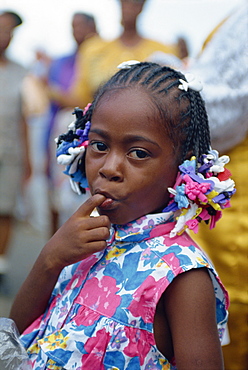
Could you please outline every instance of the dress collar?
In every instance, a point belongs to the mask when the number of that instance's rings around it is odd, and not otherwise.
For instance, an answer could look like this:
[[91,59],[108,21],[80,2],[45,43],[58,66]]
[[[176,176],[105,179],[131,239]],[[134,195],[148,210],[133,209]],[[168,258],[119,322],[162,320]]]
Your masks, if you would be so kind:
[[137,219],[124,225],[112,225],[110,241],[111,243],[115,240],[120,241],[136,241],[136,242],[169,233],[173,229],[175,225],[174,218],[174,212],[168,212],[166,213],[150,214]]

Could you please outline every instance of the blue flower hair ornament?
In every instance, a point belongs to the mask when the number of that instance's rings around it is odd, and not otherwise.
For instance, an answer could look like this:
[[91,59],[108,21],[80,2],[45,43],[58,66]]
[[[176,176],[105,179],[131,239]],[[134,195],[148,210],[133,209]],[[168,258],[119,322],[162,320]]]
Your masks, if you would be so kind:
[[68,127],[68,132],[59,136],[59,137],[54,140],[57,144],[57,148],[56,155],[58,164],[65,165],[66,167],[65,171],[63,171],[66,175],[70,176],[70,180],[71,186],[74,191],[79,194],[85,193],[85,191],[88,187],[88,184],[85,173],[84,162],[85,149],[87,148],[88,144],[88,134],[90,127],[90,121],[86,122],[84,129],[78,128],[76,127],[80,127],[80,122],[90,106],[89,103],[83,111],[79,108],[75,108],[73,114],[75,114],[76,118]]
[[176,216],[176,224],[170,235],[171,237],[182,234],[188,228],[197,233],[199,224],[202,220],[210,224],[210,229],[214,228],[216,222],[221,218],[223,209],[230,206],[230,198],[236,192],[234,180],[230,179],[231,173],[224,166],[231,160],[226,155],[219,157],[219,153],[215,150],[211,150],[206,154],[199,157],[197,164],[194,156],[190,160],[186,160],[179,167],[179,171],[174,188],[168,188],[172,199],[167,207],[162,212],[174,211]]

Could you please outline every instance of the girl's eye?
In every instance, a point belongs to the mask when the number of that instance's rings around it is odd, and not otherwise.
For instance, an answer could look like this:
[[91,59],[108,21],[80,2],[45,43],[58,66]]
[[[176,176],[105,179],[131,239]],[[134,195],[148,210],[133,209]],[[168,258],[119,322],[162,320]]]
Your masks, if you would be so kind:
[[140,149],[136,149],[132,151],[127,155],[130,157],[136,159],[141,159],[141,160],[146,158],[150,156],[148,152],[144,150]]
[[90,146],[94,149],[92,150],[99,152],[103,152],[107,151],[107,147],[106,144],[105,144],[102,142],[93,142],[89,144],[91,145]]

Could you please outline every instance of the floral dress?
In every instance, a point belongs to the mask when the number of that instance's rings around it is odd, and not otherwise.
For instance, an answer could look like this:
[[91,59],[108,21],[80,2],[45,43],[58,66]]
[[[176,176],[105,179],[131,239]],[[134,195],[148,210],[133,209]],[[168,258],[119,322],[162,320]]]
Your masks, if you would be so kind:
[[47,311],[26,330],[21,337],[22,342],[27,349],[34,369],[39,370],[48,369],[59,370],[63,369],[108,370],[163,370],[176,369],[176,365],[164,357],[156,346],[153,329],[154,316],[157,304],[162,294],[177,275],[195,268],[207,267],[213,283],[216,299],[217,322],[221,341],[227,319],[228,297],[211,263],[203,252],[192,240],[187,233],[172,238],[168,235],[175,225],[171,212],[145,216],[124,226],[113,226],[108,246],[105,250],[94,254],[79,263],[66,267],[62,272],[53,292]]

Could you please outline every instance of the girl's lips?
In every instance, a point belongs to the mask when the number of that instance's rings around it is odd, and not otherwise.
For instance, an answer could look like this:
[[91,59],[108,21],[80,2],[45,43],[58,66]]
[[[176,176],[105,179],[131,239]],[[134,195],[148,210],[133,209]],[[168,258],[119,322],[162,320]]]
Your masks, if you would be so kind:
[[106,210],[112,208],[113,203],[114,205],[114,200],[110,198],[108,198],[104,200],[103,203],[102,202],[99,206],[100,209],[104,209]]

